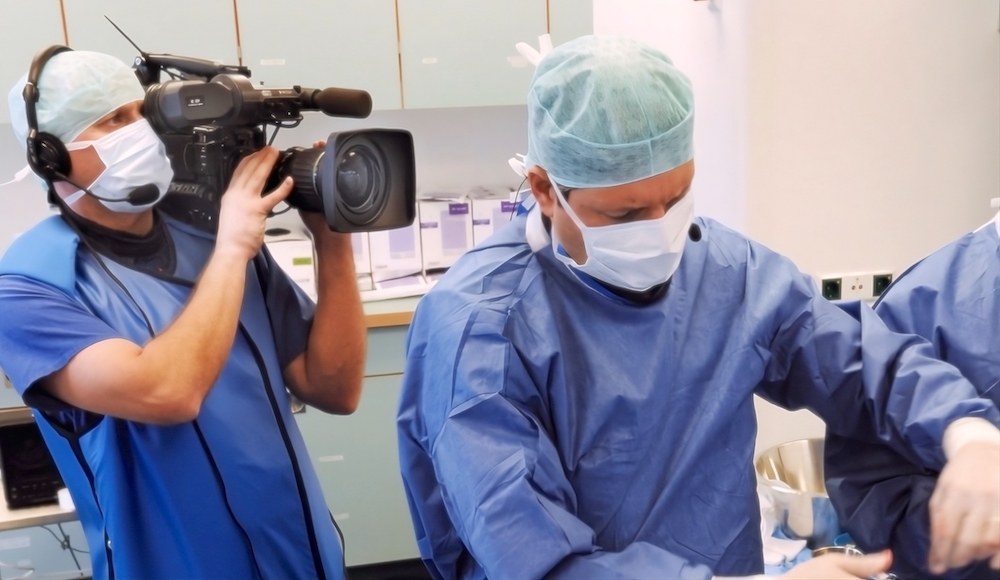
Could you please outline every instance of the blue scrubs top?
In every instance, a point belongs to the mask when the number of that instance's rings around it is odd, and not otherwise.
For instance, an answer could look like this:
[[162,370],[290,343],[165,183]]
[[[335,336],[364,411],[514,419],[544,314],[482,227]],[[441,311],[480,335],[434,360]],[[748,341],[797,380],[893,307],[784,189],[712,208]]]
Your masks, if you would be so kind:
[[[753,456],[756,427],[752,393],[790,409],[809,408],[821,415],[836,432],[880,440],[936,469],[944,462],[939,442],[947,423],[966,414],[1000,420],[996,407],[980,398],[954,368],[933,359],[930,345],[917,337],[892,334],[870,309],[859,309],[860,322],[818,295],[814,283],[784,258],[713,221],[699,218],[664,298],[641,306],[590,286],[553,256],[551,247],[529,248],[523,215],[462,258],[418,304],[408,338],[406,367],[397,423],[402,474],[422,558],[436,578],[695,578],[762,573],[763,567]],[[938,404],[939,393],[949,393],[949,404]]]
[[175,275],[159,277],[136,271],[105,258],[106,265],[133,295],[129,298],[59,217],[51,217],[17,239],[0,262],[0,364],[28,405],[33,407],[40,429],[73,498],[89,544],[95,578],[342,578],[343,551],[302,438],[292,415],[281,372],[306,347],[314,306],[264,251],[249,264],[239,326],[232,353],[195,421],[169,426],[150,425],[87,412],[59,400],[37,385],[39,380],[62,368],[77,352],[98,341],[117,336],[143,345],[150,337],[139,307],[157,332],[169,326],[189,299],[193,284],[215,246],[212,237],[166,217],[178,260]]
[[[983,396],[1000,405],[1000,237],[994,223],[964,236],[917,263],[893,283],[876,305],[875,310],[892,330],[920,335],[931,342],[935,356],[956,366]],[[930,545],[928,504],[937,480],[938,470],[926,468],[884,446],[829,433],[826,447],[826,474],[828,491],[837,508],[841,522],[863,550],[876,550],[890,547],[895,555],[892,570],[902,577],[934,577],[926,567]],[[976,565],[946,573],[946,578],[996,578],[997,573],[984,561]]]

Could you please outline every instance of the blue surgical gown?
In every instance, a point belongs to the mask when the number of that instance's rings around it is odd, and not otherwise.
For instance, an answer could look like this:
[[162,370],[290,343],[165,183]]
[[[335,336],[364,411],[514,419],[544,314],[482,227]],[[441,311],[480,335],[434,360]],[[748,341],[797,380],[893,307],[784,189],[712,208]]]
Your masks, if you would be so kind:
[[[343,551],[305,443],[293,416],[281,370],[305,350],[315,306],[281,270],[266,249],[248,265],[238,330],[227,360],[195,419],[174,425],[154,425],[92,413],[54,397],[40,385],[43,378],[60,369],[78,352],[101,340],[119,337],[143,345],[149,337],[146,321],[157,331],[168,327],[189,300],[194,282],[214,249],[214,237],[163,215],[178,262],[173,276],[150,275],[107,258],[102,267],[61,217],[51,216],[18,238],[0,261],[0,363],[27,404],[33,407],[37,424],[72,497],[89,545],[94,579],[166,579],[343,578]],[[108,281],[113,274],[128,294]]]
[[[958,367],[982,395],[1000,406],[1000,236],[992,223],[964,236],[916,264],[893,283],[874,309],[892,330],[920,334],[932,343],[935,355]],[[927,506],[937,479],[937,470],[924,468],[916,462],[884,446],[829,434],[827,441],[827,486],[843,524],[863,550],[876,550],[889,546],[894,552],[893,571],[904,578],[933,576],[927,569],[929,546],[929,519]],[[947,573],[949,578],[996,578],[998,574],[984,563]]]
[[752,393],[788,408],[809,408],[819,413],[836,432],[884,441],[893,448],[910,452],[926,466],[939,469],[944,460],[940,446],[943,430],[953,419],[974,414],[1000,423],[1000,414],[954,368],[933,359],[930,345],[915,336],[892,334],[867,306],[856,320],[818,295],[814,283],[783,257],[711,220],[698,219],[664,298],[642,307],[605,292],[556,260],[548,244],[534,252],[526,241],[525,216],[519,216],[485,243],[465,255],[418,304],[408,337],[407,358],[397,424],[402,474],[422,558],[436,578],[701,578],[764,572],[753,459],[756,430]]

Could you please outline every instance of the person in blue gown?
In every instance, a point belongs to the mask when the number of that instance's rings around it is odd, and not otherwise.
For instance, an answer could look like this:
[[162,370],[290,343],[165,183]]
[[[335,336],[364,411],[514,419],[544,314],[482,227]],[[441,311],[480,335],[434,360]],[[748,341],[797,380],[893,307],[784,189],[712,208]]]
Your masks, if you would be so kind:
[[[9,95],[12,125],[20,143],[29,147],[29,164],[60,211],[19,235],[0,261],[0,365],[33,413],[76,507],[87,538],[94,577],[160,579],[342,578],[345,574],[342,544],[291,409],[291,396],[331,413],[352,413],[360,399],[365,334],[349,236],[330,231],[321,215],[302,213],[316,244],[318,259],[318,303],[314,303],[281,269],[262,244],[268,212],[292,190],[290,178],[265,196],[261,194],[280,152],[265,147],[240,161],[222,198],[216,232],[208,233],[160,212],[158,205],[174,176],[164,145],[143,115],[143,90],[133,70],[113,56],[56,46],[43,50]],[[44,137],[48,153],[32,159]]]
[[[929,468],[965,473],[985,460],[1000,461],[1000,447],[941,445],[954,420],[965,418],[995,432],[1000,413],[951,366],[935,359],[932,347],[919,337],[892,333],[870,309],[859,311],[860,321],[822,298],[811,280],[785,258],[710,219],[693,217],[692,89],[687,79],[662,52],[628,39],[586,36],[556,48],[539,61],[528,95],[528,150],[525,172],[537,204],[457,262],[418,304],[408,336],[406,364],[397,421],[401,471],[421,556],[435,579],[613,578],[697,578],[758,574],[764,571],[753,455],[756,428],[753,393],[789,409],[807,408],[819,413],[835,432],[876,441],[912,455]],[[887,568],[890,558],[885,552],[858,559],[824,556],[791,570],[800,577],[867,577]],[[1000,505],[1000,491],[976,495],[973,507],[944,504],[945,512],[976,523]],[[964,500],[974,492],[949,478],[949,493]]]
[[[932,343],[934,355],[956,366],[983,397],[1000,406],[1000,240],[1000,217],[999,213],[990,223],[957,239],[914,265],[892,284],[875,305],[875,310],[891,330],[920,335]],[[902,578],[922,578],[935,576],[928,566],[930,547],[930,514],[928,506],[937,481],[937,472],[883,445],[840,436],[832,432],[827,435],[826,456],[827,487],[842,523],[862,549],[869,550],[891,547],[895,556],[892,571]],[[968,567],[949,571],[945,578],[997,578],[996,566],[984,559]]]

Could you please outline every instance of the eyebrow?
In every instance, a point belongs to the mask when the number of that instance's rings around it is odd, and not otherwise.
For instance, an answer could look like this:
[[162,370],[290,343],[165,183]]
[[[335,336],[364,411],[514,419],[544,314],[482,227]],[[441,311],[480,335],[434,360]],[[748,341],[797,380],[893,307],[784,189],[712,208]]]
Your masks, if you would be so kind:
[[144,105],[144,101],[132,101],[116,108],[99,119],[94,123],[101,124],[106,122],[125,112],[125,109],[133,105],[133,103],[138,102],[139,104],[139,113],[142,114]]
[[[592,210],[604,213],[607,212],[615,212],[624,211],[629,212],[644,209],[651,206],[647,204],[639,205],[629,204],[623,207],[608,208],[604,207],[591,207]],[[669,203],[671,208],[672,207],[691,192],[692,186],[690,185],[682,191],[681,194],[672,199]]]
[[121,114],[121,109],[119,108],[110,112],[104,116],[99,119],[95,124],[103,124],[110,121]]

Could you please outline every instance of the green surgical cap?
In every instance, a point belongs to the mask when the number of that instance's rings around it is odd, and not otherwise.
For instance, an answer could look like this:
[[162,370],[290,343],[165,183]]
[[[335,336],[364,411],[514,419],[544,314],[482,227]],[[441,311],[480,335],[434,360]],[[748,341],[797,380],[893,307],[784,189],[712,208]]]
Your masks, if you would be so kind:
[[[56,54],[45,64],[38,82],[39,97],[36,107],[39,131],[51,133],[65,143],[71,142],[96,121],[125,104],[144,98],[144,91],[132,69],[116,58],[102,53],[83,51],[69,51]],[[9,92],[8,102],[12,127],[19,143],[24,148],[28,131],[23,91],[27,78],[26,73]]]
[[651,47],[627,38],[586,36],[556,47],[538,63],[528,95],[528,153],[525,159],[526,166],[538,165],[545,169],[552,180],[565,187],[607,187],[641,180],[673,169],[693,158],[693,95],[689,79],[675,67],[668,56]]

